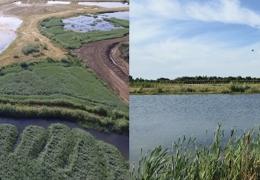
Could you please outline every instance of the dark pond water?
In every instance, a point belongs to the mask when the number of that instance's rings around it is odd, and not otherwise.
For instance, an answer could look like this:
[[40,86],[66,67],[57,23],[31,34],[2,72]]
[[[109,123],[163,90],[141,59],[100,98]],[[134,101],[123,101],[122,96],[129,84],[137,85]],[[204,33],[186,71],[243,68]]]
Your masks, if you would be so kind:
[[[0,118],[0,124],[4,124],[3,123],[7,124],[12,124],[16,126],[19,132],[22,132],[25,127],[31,125],[36,125],[47,128],[50,124],[57,123],[61,123],[66,125],[70,127],[71,128],[80,128],[80,126],[75,123],[71,121],[56,120],[38,119],[18,119],[4,118]],[[119,149],[119,150],[126,159],[128,159],[129,153],[129,137],[125,135],[120,135],[113,133],[105,133],[101,132],[91,129],[83,129],[90,133],[99,140],[112,144]]]
[[140,156],[141,148],[145,152],[150,150],[156,146],[161,145],[165,147],[171,148],[173,142],[185,135],[187,137],[196,137],[198,142],[201,144],[208,144],[212,142],[213,134],[220,122],[225,133],[225,134],[229,134],[231,129],[236,129],[241,134],[247,130],[259,127],[260,125],[260,95],[172,95],[166,96],[130,96],[130,161],[137,161]]
[[116,26],[112,23],[106,20],[108,18],[129,19],[128,13],[129,14],[128,12],[115,12],[113,13],[108,13],[97,15],[82,15],[75,17],[68,18],[63,20],[64,26],[65,29],[68,30],[79,32],[83,32],[102,31],[109,31],[122,28],[123,27],[117,26]]

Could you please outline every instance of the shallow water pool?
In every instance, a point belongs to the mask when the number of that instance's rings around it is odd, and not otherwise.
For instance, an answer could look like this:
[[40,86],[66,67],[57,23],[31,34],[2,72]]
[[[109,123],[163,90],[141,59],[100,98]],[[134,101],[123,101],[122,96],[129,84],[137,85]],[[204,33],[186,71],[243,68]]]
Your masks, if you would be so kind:
[[20,25],[21,25],[22,21],[19,19],[14,17],[0,16],[0,53],[1,53],[15,40],[16,36],[16,32],[15,32]]
[[63,20],[64,26],[65,29],[68,30],[79,32],[83,32],[102,31],[109,31],[122,28],[122,27],[114,25],[114,24],[106,20],[108,18],[128,19],[128,12],[117,12],[113,13],[108,13],[97,15],[82,15],[75,17],[68,18]]

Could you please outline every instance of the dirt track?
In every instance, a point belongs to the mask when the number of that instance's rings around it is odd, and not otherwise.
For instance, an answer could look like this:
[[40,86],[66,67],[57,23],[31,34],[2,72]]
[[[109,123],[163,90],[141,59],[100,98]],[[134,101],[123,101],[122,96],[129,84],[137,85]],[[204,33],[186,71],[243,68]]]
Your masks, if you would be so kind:
[[128,79],[129,73],[128,71],[129,65],[123,60],[118,55],[118,44],[124,42],[128,41],[129,37],[126,37],[113,39],[100,41],[86,44],[79,49],[74,51],[89,67],[95,71],[97,75],[107,83],[124,101],[128,102]]

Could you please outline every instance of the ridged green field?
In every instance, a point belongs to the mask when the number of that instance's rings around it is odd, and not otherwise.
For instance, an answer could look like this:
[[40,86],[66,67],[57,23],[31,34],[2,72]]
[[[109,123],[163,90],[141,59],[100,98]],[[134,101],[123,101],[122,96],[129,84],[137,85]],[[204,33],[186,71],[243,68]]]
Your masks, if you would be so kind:
[[117,149],[110,145],[97,140],[91,135],[85,131],[77,128],[71,129],[63,124],[52,124],[47,129],[37,126],[27,126],[20,135],[16,127],[12,125],[2,124],[0,127],[0,176],[2,180],[21,179],[80,179],[97,180],[108,179],[124,180],[128,179],[128,165]]

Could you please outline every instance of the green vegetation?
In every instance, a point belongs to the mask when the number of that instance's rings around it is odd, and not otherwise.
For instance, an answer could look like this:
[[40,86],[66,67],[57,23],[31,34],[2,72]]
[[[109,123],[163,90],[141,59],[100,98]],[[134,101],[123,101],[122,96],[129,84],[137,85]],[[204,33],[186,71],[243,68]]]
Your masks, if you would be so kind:
[[19,135],[15,126],[1,124],[0,129],[0,176],[2,180],[22,179],[87,179],[91,180],[102,179],[107,179],[128,180],[128,167],[127,163],[116,148],[110,145],[100,141],[98,141],[88,133],[79,129],[71,129],[64,125],[58,124],[54,124],[45,129],[38,126],[29,126],[25,128],[19,139],[21,139],[17,145],[16,142]]
[[120,53],[122,54],[122,58],[128,62],[129,62],[129,43],[122,43],[119,48]]
[[260,131],[251,131],[240,137],[236,135],[235,131],[231,131],[230,137],[226,144],[223,144],[223,133],[219,128],[215,134],[215,139],[210,147],[203,147],[197,144],[195,140],[183,138],[176,143],[173,148],[173,153],[160,147],[156,148],[150,153],[142,158],[139,163],[139,167],[132,172],[132,179],[141,180],[166,180],[170,179],[181,180],[185,179],[190,180],[190,179],[203,180],[229,180],[233,179],[240,180],[260,180]]
[[30,55],[28,54],[36,53],[40,52],[40,45],[38,44],[29,44],[23,48],[22,51],[25,55]]
[[130,93],[133,94],[210,94],[245,93],[249,94],[252,93],[260,93],[260,78],[254,78],[248,77],[244,78],[240,77],[229,77],[225,78],[217,77],[202,77],[188,77],[178,78],[173,80],[162,78],[155,80],[147,80],[138,78],[133,80],[130,76]]
[[0,116],[34,118],[57,118],[67,120],[74,120],[84,127],[93,128],[106,131],[127,132],[128,130],[128,107],[111,91],[89,70],[79,64],[77,60],[69,59],[64,59],[60,62],[55,62],[50,59],[36,62],[16,64],[0,69]]
[[129,21],[128,20],[113,18],[109,18],[111,19],[106,19],[106,21],[108,21],[112,23],[116,26],[127,28],[129,28]]
[[126,28],[111,30],[113,31],[97,31],[84,33],[80,32],[68,31],[64,29],[64,25],[61,18],[51,18],[45,20],[40,23],[40,30],[42,34],[46,36],[52,40],[56,43],[59,44],[64,47],[70,49],[80,48],[83,44],[87,43],[106,39],[110,39],[119,37],[123,37],[125,35],[129,33],[129,22],[126,20],[121,20],[113,18],[109,20],[118,26],[122,26]]

